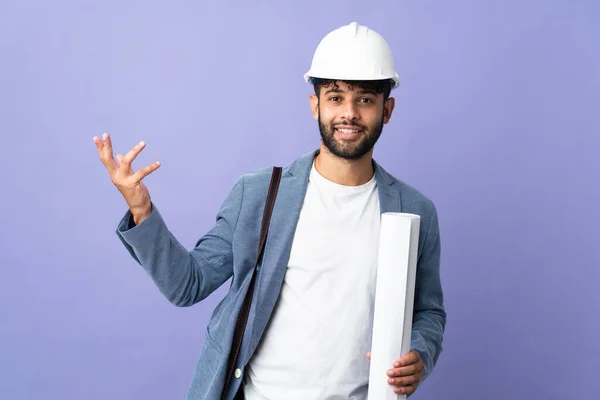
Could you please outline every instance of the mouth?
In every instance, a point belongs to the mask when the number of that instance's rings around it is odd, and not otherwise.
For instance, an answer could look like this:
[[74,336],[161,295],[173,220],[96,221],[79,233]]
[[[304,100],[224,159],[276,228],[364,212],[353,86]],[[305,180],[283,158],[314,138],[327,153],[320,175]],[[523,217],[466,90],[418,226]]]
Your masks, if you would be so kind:
[[357,137],[361,134],[363,130],[361,128],[354,126],[338,126],[334,128],[337,135],[343,139],[353,139]]

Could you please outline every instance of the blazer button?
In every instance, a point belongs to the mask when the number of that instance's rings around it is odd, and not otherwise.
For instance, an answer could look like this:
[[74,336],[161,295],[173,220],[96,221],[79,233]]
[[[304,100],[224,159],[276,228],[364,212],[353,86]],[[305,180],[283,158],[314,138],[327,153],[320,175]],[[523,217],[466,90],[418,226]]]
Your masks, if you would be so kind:
[[241,368],[240,370],[239,368],[235,370],[235,376],[238,380],[241,377],[242,373]]

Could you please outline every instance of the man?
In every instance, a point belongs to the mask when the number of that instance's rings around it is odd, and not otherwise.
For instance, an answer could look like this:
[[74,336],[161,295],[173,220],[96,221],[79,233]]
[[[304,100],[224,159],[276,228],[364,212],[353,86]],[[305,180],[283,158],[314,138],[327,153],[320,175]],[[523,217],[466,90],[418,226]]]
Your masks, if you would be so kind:
[[185,250],[169,230],[141,180],[160,166],[157,162],[134,173],[130,164],[144,147],[143,141],[125,155],[117,155],[118,164],[113,158],[111,138],[105,134],[103,140],[94,137],[101,159],[129,207],[117,230],[118,235],[134,259],[144,267],[164,295],[176,306],[190,306],[204,299],[231,277],[231,289],[216,309],[208,325],[204,346],[189,390],[188,399],[309,400],[342,399],[366,399],[367,393],[380,216],[382,212],[406,212],[421,215],[411,351],[390,366],[387,381],[394,393],[410,395],[432,371],[441,351],[446,319],[439,273],[440,242],[436,209],[430,200],[413,188],[391,176],[372,159],[373,148],[393,112],[395,100],[388,95],[400,84],[389,46],[380,35],[364,26],[353,23],[330,32],[318,45],[306,81],[314,85],[315,94],[310,96],[311,113],[318,122],[322,141],[319,149],[301,157],[283,169],[263,257],[257,267],[253,301],[232,379],[226,380],[227,361],[232,348],[231,341],[243,300],[249,286],[257,256],[261,220],[272,172],[271,168],[243,175],[238,179],[218,213],[214,227],[200,239],[191,251]]

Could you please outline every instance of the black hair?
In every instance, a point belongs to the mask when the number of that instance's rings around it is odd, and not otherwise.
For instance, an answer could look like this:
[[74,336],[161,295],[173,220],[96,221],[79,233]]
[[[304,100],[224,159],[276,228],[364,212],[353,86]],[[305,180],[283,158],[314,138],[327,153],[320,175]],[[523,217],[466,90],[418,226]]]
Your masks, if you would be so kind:
[[383,93],[384,101],[389,98],[393,86],[393,82],[391,79],[375,80],[345,80],[341,79],[337,80],[331,79],[321,79],[313,78],[312,81],[316,95],[319,97],[321,89],[331,87],[337,90],[337,82],[340,81],[346,83],[352,91],[355,86],[365,91],[373,92],[377,94]]

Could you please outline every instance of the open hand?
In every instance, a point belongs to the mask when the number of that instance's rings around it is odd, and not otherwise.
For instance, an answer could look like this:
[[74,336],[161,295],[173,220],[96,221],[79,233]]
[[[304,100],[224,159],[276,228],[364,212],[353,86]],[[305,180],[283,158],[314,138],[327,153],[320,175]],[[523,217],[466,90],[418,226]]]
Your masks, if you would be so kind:
[[111,180],[120,192],[126,201],[134,218],[134,222],[137,224],[151,213],[151,202],[148,190],[141,180],[157,169],[161,165],[158,161],[143,168],[134,173],[131,165],[132,163],[145,146],[145,142],[141,142],[135,146],[124,156],[121,154],[116,154],[117,161],[114,159],[111,139],[109,135],[105,133],[102,139],[95,137],[93,139],[96,145],[101,161],[108,170]]

